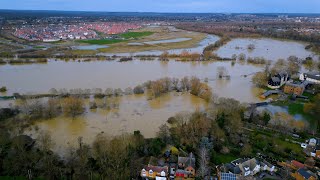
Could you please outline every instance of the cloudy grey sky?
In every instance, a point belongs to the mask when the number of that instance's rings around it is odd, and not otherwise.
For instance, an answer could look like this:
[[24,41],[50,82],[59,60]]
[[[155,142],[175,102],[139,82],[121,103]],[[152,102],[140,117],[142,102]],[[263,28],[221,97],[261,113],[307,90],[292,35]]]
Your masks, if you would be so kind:
[[320,13],[320,0],[0,0],[0,9],[9,9],[32,10],[63,10],[86,11],[98,11],[121,12],[214,12],[229,12],[252,13],[267,13],[265,12],[274,13]]

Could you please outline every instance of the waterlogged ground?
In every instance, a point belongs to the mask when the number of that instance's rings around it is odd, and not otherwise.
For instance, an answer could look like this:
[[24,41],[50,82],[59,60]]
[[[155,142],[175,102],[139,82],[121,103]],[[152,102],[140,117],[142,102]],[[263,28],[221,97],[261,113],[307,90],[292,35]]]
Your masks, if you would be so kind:
[[[203,81],[206,79],[214,94],[220,97],[233,98],[242,102],[258,102],[262,101],[259,97],[263,91],[253,86],[251,79],[253,74],[264,69],[264,65],[256,66],[238,62],[234,64],[230,62],[180,62],[172,60],[168,62],[156,61],[144,61],[136,60],[122,63],[117,61],[98,61],[82,62],[72,61],[68,62],[51,60],[46,64],[6,65],[0,65],[0,85],[8,87],[8,92],[0,95],[2,96],[11,95],[16,92],[24,94],[46,93],[52,88],[60,89],[64,88],[69,89],[80,88],[84,89],[99,88],[121,88],[134,87],[147,81],[165,77],[178,78],[196,76]],[[117,108],[90,110],[88,106],[90,100],[86,101],[87,106],[86,113],[74,119],[63,116],[48,120],[46,119],[38,121],[25,132],[35,138],[39,135],[39,131],[49,131],[55,143],[54,151],[62,155],[67,151],[68,147],[73,147],[81,135],[86,143],[91,143],[97,134],[102,133],[110,135],[117,135],[127,132],[131,133],[136,130],[140,130],[145,137],[154,137],[160,125],[165,123],[168,118],[182,111],[193,111],[206,108],[208,104],[201,99],[186,93],[170,93],[149,101],[147,95],[133,95],[113,98],[107,100],[118,105]],[[271,39],[242,39],[233,40],[216,51],[220,57],[230,57],[234,54],[244,53],[249,57],[263,57],[269,60],[276,60],[280,58],[286,58],[292,55],[302,58],[314,56],[312,52],[305,50],[305,44],[291,41],[282,41]],[[184,51],[201,53],[206,46],[217,41],[219,37],[212,35],[208,35],[196,47],[184,49],[172,49],[167,52],[178,54]],[[160,55],[163,51],[155,50],[132,53],[103,53],[107,55],[129,56],[136,55]],[[226,74],[230,75],[230,79],[217,79],[217,70],[223,66],[226,70]],[[0,101],[0,107],[6,107],[14,105],[15,101]],[[278,112],[286,112],[286,109],[276,109],[272,107],[269,111],[273,113]],[[250,44],[255,44],[255,49],[250,51],[246,48]],[[102,103],[101,100],[96,100],[97,104]],[[95,45],[88,48],[97,48]]]
[[[166,62],[154,60],[155,61],[145,61],[135,60],[129,62],[107,61],[77,62],[51,61],[46,64],[37,64],[13,66],[9,65],[0,66],[0,82],[8,88],[8,95],[17,92],[25,94],[46,93],[52,88],[60,89],[64,88],[68,89],[79,88],[85,89],[98,88],[106,89],[107,88],[120,88],[124,89],[128,87],[134,87],[150,80],[156,80],[164,77],[179,78],[195,76],[203,80],[208,79],[208,84],[212,87],[215,94],[222,97],[227,97],[236,99],[242,102],[255,102],[260,101],[258,97],[262,91],[253,86],[251,82],[251,75],[262,70],[264,66],[256,66],[237,63],[233,65],[229,62],[184,62],[172,61]],[[227,73],[231,76],[230,80],[222,79],[217,79],[217,68],[224,67]],[[246,77],[243,75],[250,75]]]
[[[204,48],[209,45],[214,43],[219,40],[219,37],[214,35],[207,35],[206,38],[205,38],[198,43],[195,47],[186,48],[182,48],[166,50],[171,54],[180,54],[184,51],[186,51],[190,53],[202,53]],[[161,49],[161,46],[165,46],[167,44],[170,44],[174,42],[165,42],[166,44],[161,44],[164,43],[163,41],[170,41],[168,40],[163,40],[161,41],[156,41],[158,42],[162,42],[156,46],[153,46],[153,50],[137,52],[129,53],[98,53],[101,55],[114,56],[112,55],[122,56],[126,56],[149,55],[161,55],[164,51],[165,50],[156,50],[160,48]],[[144,44],[142,43],[136,43],[132,44],[132,43],[128,45],[133,45],[140,46]],[[188,38],[178,38],[179,42],[182,40],[186,40]]]
[[108,46],[104,45],[83,45],[79,46],[75,46],[71,47],[74,49],[81,50],[96,50],[100,48],[108,48]]
[[[275,61],[281,58],[286,60],[290,56],[296,56],[299,58],[305,59],[307,57],[317,57],[310,51],[304,49],[307,44],[302,43],[293,41],[285,41],[267,38],[256,39],[248,38],[237,38],[239,39],[234,39],[216,51],[217,55],[221,57],[231,58],[233,54],[240,55],[238,54],[244,53],[248,57],[263,57],[268,60],[272,60]],[[252,50],[248,50],[248,44],[253,44],[256,48]]]
[[[103,109],[91,110],[87,108],[85,114],[74,119],[62,116],[54,119],[38,121],[29,129],[24,133],[36,138],[41,131],[47,131],[51,134],[52,138],[56,145],[53,150],[63,155],[69,147],[74,147],[77,143],[77,139],[79,136],[83,137],[84,142],[91,144],[98,133],[103,133],[111,136],[120,135],[127,132],[132,133],[136,130],[140,130],[143,135],[148,138],[155,136],[159,129],[160,125],[165,123],[169,117],[173,116],[178,112],[191,112],[197,109],[201,110],[207,107],[207,103],[203,100],[187,93],[170,93],[149,101],[147,95],[134,95],[112,98],[107,100],[108,103],[118,104],[120,107],[109,110]],[[98,106],[103,103],[103,100],[95,100]],[[87,100],[87,105],[94,100]]]

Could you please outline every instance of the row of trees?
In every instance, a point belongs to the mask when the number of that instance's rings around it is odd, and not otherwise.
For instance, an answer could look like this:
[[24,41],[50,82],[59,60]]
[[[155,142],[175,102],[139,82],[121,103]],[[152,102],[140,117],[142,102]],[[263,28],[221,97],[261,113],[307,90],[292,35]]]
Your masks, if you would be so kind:
[[145,87],[151,91],[153,97],[158,97],[162,94],[172,91],[180,91],[178,92],[186,91],[190,91],[191,94],[199,97],[209,102],[212,98],[212,89],[206,83],[202,82],[199,78],[195,77],[187,78],[189,77],[185,77],[181,79],[180,80],[176,78],[164,78],[154,81],[150,81],[144,84]]
[[0,175],[11,176],[22,176],[31,179],[37,178],[40,179],[132,179],[130,178],[138,179],[140,175],[140,171],[145,157],[155,155],[160,152],[156,149],[162,149],[164,144],[157,139],[151,141],[147,140],[138,132],[134,134],[126,134],[112,138],[101,134],[97,135],[92,145],[86,144],[80,136],[78,140],[77,146],[68,150],[68,154],[63,159],[50,150],[55,145],[49,134],[45,132],[40,133],[35,143],[30,137],[23,135],[17,136],[10,138],[8,131],[0,131],[0,146],[2,151],[0,151]]
[[19,115],[19,119],[24,119],[24,121],[28,122],[32,120],[43,119],[48,119],[56,117],[62,114],[62,113],[73,118],[74,118],[78,115],[82,114],[85,110],[83,99],[78,97],[70,96],[69,97],[63,98],[50,98],[46,101],[37,99],[21,100],[18,105],[14,108],[18,110],[20,112]]
[[181,61],[198,61],[202,60],[201,54],[197,53],[191,53],[185,50],[183,51],[179,54],[169,54],[169,52],[167,51],[164,52],[160,55],[159,60],[164,61],[168,61],[170,57],[171,58],[177,58]]

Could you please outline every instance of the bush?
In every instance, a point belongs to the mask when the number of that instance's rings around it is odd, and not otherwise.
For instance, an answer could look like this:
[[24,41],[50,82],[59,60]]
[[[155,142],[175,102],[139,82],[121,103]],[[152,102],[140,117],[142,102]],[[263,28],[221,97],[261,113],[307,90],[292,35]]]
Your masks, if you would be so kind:
[[134,94],[144,94],[144,88],[140,85],[136,86],[133,90]]
[[7,90],[8,89],[4,86],[0,88],[0,92],[6,92]]

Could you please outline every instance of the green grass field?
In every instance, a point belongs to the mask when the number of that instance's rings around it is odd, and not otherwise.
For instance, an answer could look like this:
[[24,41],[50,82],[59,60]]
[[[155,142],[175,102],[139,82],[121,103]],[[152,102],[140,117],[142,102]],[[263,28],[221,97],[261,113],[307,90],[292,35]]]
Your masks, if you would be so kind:
[[122,38],[128,39],[132,38],[136,38],[152,35],[153,33],[154,32],[145,31],[143,32],[130,32],[124,33],[120,35]]
[[44,46],[35,46],[32,48],[37,49],[42,49],[47,47]]
[[125,38],[123,39],[102,39],[84,40],[79,40],[76,42],[91,44],[100,45],[113,44],[121,42],[124,42],[131,38],[137,38],[145,36],[148,36],[153,34],[153,32],[145,31],[143,32],[129,32],[121,34],[120,33],[120,37]]
[[99,45],[112,44],[122,42],[126,40],[116,39],[95,39],[93,40],[80,40],[77,42],[91,44]]

